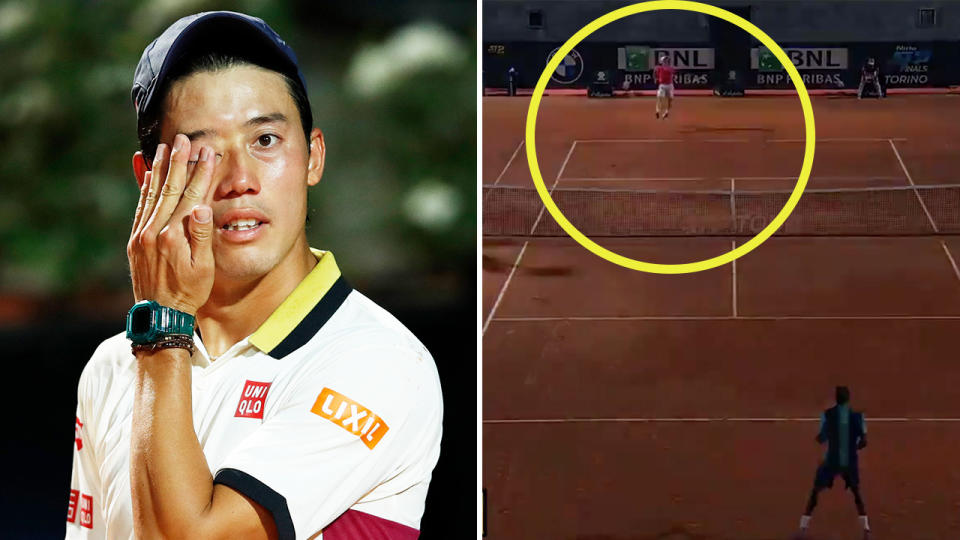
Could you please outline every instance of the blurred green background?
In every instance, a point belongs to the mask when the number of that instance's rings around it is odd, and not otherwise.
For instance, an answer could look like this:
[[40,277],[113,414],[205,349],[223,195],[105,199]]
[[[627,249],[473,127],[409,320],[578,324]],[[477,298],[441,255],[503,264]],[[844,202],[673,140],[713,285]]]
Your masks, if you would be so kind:
[[[0,148],[4,149],[0,169],[0,291],[8,302],[65,296],[103,302],[130,290],[124,249],[137,197],[130,161],[137,146],[134,112],[129,96],[133,72],[145,45],[181,16],[214,8],[241,11],[265,19],[297,51],[308,85],[316,126],[323,129],[329,152],[324,181],[311,191],[310,238],[314,246],[334,250],[346,273],[361,289],[384,288],[410,302],[442,302],[459,292],[458,270],[475,260],[476,127],[475,4],[468,2],[219,2],[167,0],[150,2],[112,1],[7,1],[0,4]],[[41,306],[21,306],[22,317]],[[7,306],[4,321],[9,321],[15,307]]]
[[[176,19],[195,12],[220,9],[244,12],[264,19],[294,48],[306,77],[315,125],[324,131],[328,160],[322,182],[310,191],[309,235],[312,246],[333,251],[351,284],[398,315],[426,343],[436,358],[446,398],[444,447],[424,519],[424,538],[451,538],[451,523],[462,522],[475,531],[476,305],[476,3],[464,1],[283,2],[255,0],[220,2],[180,0],[100,1],[0,0],[0,347],[16,358],[21,377],[44,377],[58,394],[50,408],[21,415],[26,430],[43,425],[49,436],[3,443],[7,458],[56,461],[47,480],[23,478],[33,491],[0,507],[15,523],[29,518],[33,525],[14,530],[35,537],[61,530],[67,499],[76,379],[97,342],[122,330],[123,318],[132,301],[125,249],[138,194],[131,167],[131,156],[138,148],[135,117],[130,95],[133,73],[144,47]],[[51,508],[59,513],[54,523],[44,523]],[[451,423],[453,417],[469,419],[462,429]],[[433,508],[444,505],[449,519]]]

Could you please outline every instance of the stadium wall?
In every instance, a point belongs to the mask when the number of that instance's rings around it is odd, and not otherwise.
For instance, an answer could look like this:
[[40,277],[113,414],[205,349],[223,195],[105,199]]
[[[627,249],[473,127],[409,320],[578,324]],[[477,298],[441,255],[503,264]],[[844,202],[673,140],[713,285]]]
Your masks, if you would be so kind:
[[[811,43],[912,41],[923,42],[957,40],[960,35],[960,2],[938,0],[926,1],[893,0],[887,1],[845,0],[728,0],[710,3],[726,8],[750,8],[750,20],[778,41]],[[482,14],[484,42],[563,42],[588,22],[610,11],[634,3],[630,1],[590,0],[483,0]],[[640,39],[650,42],[665,42],[708,43],[710,39],[708,17],[699,13],[678,12],[652,12],[630,17],[602,28],[588,39],[597,41],[628,42]],[[937,23],[929,27],[918,27],[918,11],[922,8],[935,8]],[[528,16],[529,12],[541,12],[543,19],[541,28],[530,28]]]
[[[922,88],[947,87],[960,84],[960,42],[898,42],[864,43],[839,42],[826,46],[809,43],[781,43],[809,88],[834,90],[857,89],[861,67],[869,56],[875,58],[882,72],[881,82],[887,88]],[[722,60],[716,48],[700,43],[589,43],[578,45],[552,76],[548,89],[581,89],[597,78],[597,72],[602,71],[618,90],[649,90],[655,88],[650,60],[664,53],[672,56],[676,67],[675,86],[679,89],[712,89],[725,74],[716,70]],[[547,60],[562,42],[486,42],[484,46],[484,85],[488,88],[506,88],[507,72],[511,67],[517,70],[517,88],[533,88]],[[750,69],[741,75],[746,89],[788,89],[794,86],[781,66],[765,49],[754,47],[739,53],[750,57]]]
[[[785,48],[810,89],[842,90],[858,87],[860,68],[868,57],[876,58],[883,74],[882,81],[886,88],[925,88],[946,87],[960,84],[960,2],[930,1],[834,1],[820,0],[794,1],[729,1],[715,4],[743,13]],[[678,89],[711,89],[719,82],[721,66],[731,64],[745,65],[749,55],[750,70],[740,74],[746,89],[785,89],[793,86],[785,72],[769,62],[770,57],[753,38],[744,41],[751,44],[731,53],[730,47],[718,48],[712,37],[719,22],[710,17],[692,12],[666,11],[642,14],[617,21],[597,31],[577,47],[558,70],[547,87],[554,89],[583,89],[602,71],[619,89],[644,90],[654,89],[650,65],[638,70],[635,60],[637,55],[656,54],[663,50],[674,57],[678,70],[675,82]],[[586,1],[542,0],[485,0],[483,4],[484,66],[484,87],[506,88],[508,68],[517,69],[517,87],[532,88],[551,53],[588,21],[632,2],[601,0]],[[918,27],[918,8],[936,8],[936,23],[930,27]],[[529,13],[538,11],[542,16],[541,28],[530,28]]]

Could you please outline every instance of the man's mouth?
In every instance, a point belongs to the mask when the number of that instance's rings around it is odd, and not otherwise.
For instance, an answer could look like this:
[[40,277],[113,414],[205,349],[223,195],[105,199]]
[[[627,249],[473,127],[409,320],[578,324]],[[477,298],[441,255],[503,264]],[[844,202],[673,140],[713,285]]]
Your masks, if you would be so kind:
[[256,219],[235,219],[223,225],[221,229],[231,231],[244,231],[256,228],[263,224],[263,222]]
[[258,210],[251,208],[238,208],[226,211],[217,218],[216,223],[220,231],[220,238],[227,242],[234,243],[242,243],[251,242],[261,237],[268,228],[270,221],[266,215]]

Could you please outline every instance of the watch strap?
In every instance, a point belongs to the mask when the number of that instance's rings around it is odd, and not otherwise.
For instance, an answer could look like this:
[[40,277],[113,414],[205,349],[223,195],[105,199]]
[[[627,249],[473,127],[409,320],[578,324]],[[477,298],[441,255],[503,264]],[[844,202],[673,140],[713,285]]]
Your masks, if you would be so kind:
[[187,313],[166,306],[158,305],[155,314],[155,324],[158,331],[164,336],[175,335],[183,335],[192,336],[194,331],[195,317]]

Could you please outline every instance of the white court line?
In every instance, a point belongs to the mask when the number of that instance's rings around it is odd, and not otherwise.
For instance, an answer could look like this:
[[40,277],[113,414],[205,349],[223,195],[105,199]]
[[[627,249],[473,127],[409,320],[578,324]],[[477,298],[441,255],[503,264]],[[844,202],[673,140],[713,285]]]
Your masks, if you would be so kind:
[[[843,138],[845,137],[826,138],[816,137],[816,143],[827,142],[885,142],[890,140],[897,141],[905,141],[908,139],[903,137],[885,138],[855,137]],[[798,143],[805,142],[807,139],[795,138],[779,138],[775,139],[769,139],[764,142],[781,143]]]
[[484,335],[495,313],[503,298],[509,284],[520,263],[522,257],[529,243],[525,241],[507,278],[504,283],[499,292],[495,302],[482,328],[482,335]]
[[[899,191],[907,189],[916,192],[927,190],[934,190],[950,188],[960,188],[960,184],[937,184],[912,186],[907,185],[863,187],[849,188],[845,187],[804,189],[805,194],[878,192],[889,191]],[[626,190],[635,193],[670,193],[719,195],[730,194],[729,190],[703,188],[697,189],[662,189],[661,188],[630,188]],[[788,188],[777,188],[755,189],[739,189],[740,194],[789,194],[793,191]],[[625,190],[621,188],[603,186],[599,187],[581,187],[565,187],[559,189],[570,191],[603,192],[619,192]],[[525,190],[531,190],[520,186],[501,186],[500,189]],[[871,236],[860,234],[847,234],[843,235],[833,235],[833,237],[842,236]],[[717,182],[723,179],[716,179]],[[825,236],[821,238],[829,238]]]
[[645,316],[566,316],[544,317],[501,317],[494,319],[498,322],[528,323],[533,322],[563,322],[568,321],[591,322],[626,321],[731,321],[735,320],[742,321],[747,320],[766,321],[809,320],[822,320],[829,321],[850,320],[854,321],[861,320],[865,321],[876,320],[892,321],[911,320],[960,320],[960,315],[891,315],[869,316],[787,316]]
[[577,181],[586,182],[617,181],[695,181],[722,180],[723,178],[713,177],[715,178],[705,177],[567,177],[562,179],[565,182]]
[[[541,418],[519,419],[489,419],[483,420],[483,424],[564,424],[587,423],[806,423],[819,422],[821,418],[807,417],[622,417],[598,417],[596,418]],[[899,417],[870,417],[867,422],[874,423],[933,423],[960,423],[960,418],[946,417],[939,418]]]
[[[758,139],[754,140],[738,138],[724,139],[703,139],[687,138],[683,139],[669,138],[649,138],[647,139],[577,139],[577,142],[584,143],[605,143],[609,144],[624,143],[628,144],[637,143],[666,143],[689,142],[699,142],[722,143],[729,142],[738,143],[750,142],[757,143],[802,143],[807,139],[799,138],[788,138]],[[845,138],[843,137],[817,137],[816,143],[829,142],[885,142],[890,140],[899,141],[905,141],[908,139],[900,137],[888,138],[854,137]]]
[[735,232],[738,230],[737,217],[736,211],[735,186],[735,179],[730,177],[730,212],[732,224],[731,230]]
[[[504,167],[496,178],[492,186],[496,186],[505,174],[514,160],[518,154],[525,141],[521,140],[517,147]],[[484,197],[484,202],[488,196],[490,191]]]
[[[577,141],[575,139],[568,151],[559,171],[558,172],[554,182],[549,191],[551,195],[559,182],[564,171],[573,152],[577,145]],[[546,210],[546,206],[542,206],[533,225],[529,231],[529,235],[532,236],[543,216]]]
[[938,233],[939,230],[922,198],[916,190],[916,186],[895,144],[893,139],[889,139],[889,143],[895,154],[903,171],[909,182],[910,186],[915,187],[914,192],[934,231]]
[[[733,318],[738,318],[737,290],[737,282],[736,259],[734,259],[731,264],[732,270],[732,314]],[[736,240],[732,240],[731,243],[732,249],[736,249]]]
[[496,186],[505,174],[523,146],[525,141],[521,140],[515,150],[506,164],[500,173],[497,177],[493,185]]
[[[812,179],[827,181],[841,181],[864,180],[903,180],[903,176],[831,176],[811,175]],[[755,176],[751,177],[745,176],[736,176],[742,180],[787,180],[796,181],[798,177],[795,175],[793,176]]]
[[[614,182],[627,181],[714,181],[726,179],[728,177],[567,177],[562,179],[564,182],[591,182],[614,181]],[[875,180],[884,181],[903,180],[903,176],[813,176],[817,181],[838,181]],[[784,181],[788,180],[796,182],[798,176],[737,176],[737,178],[748,181],[761,181],[766,180],[775,181],[779,180]]]
[[626,144],[635,143],[677,143],[686,141],[686,139],[675,139],[654,138],[650,139],[586,139],[588,140],[578,139],[573,142],[584,143],[628,143]]
[[947,256],[956,276],[960,281],[960,270],[948,247],[945,242],[946,241],[941,240],[940,242],[943,249]]

